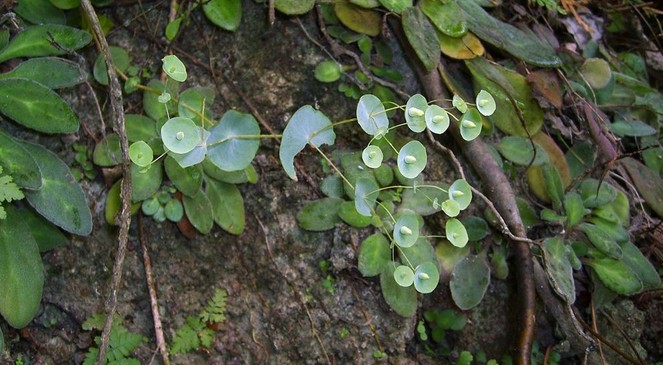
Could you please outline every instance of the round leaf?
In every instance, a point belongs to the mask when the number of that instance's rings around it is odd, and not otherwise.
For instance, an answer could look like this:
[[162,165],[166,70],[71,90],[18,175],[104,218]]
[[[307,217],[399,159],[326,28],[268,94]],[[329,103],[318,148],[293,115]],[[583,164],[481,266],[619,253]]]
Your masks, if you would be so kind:
[[389,121],[383,103],[375,96],[371,94],[367,94],[362,96],[359,100],[356,111],[356,115],[358,122],[365,133],[373,136],[385,133],[389,126]]
[[446,236],[447,240],[457,247],[464,247],[467,243],[469,239],[467,232],[464,226],[458,219],[454,218],[450,218],[446,223],[445,228]]
[[597,58],[591,58],[586,60],[580,68],[580,73],[585,81],[595,90],[600,89],[608,85],[612,76],[610,66],[607,61]]
[[340,220],[337,213],[342,200],[337,198],[323,198],[321,199],[306,203],[298,213],[296,218],[299,226],[303,229],[311,231],[323,231],[333,229]]
[[472,108],[462,115],[460,122],[460,132],[463,139],[467,141],[472,141],[480,135],[483,125],[481,116],[477,109]]
[[414,179],[421,173],[426,166],[427,160],[427,156],[425,147],[421,142],[414,140],[416,141],[411,141],[404,145],[399,152],[397,160],[398,169],[403,176],[409,179]]
[[371,225],[372,217],[362,215],[357,212],[354,202],[350,201],[345,201],[341,203],[338,209],[338,216],[347,224],[354,227],[359,228],[363,228]]
[[161,209],[161,204],[157,198],[153,197],[154,198],[147,199],[143,201],[141,205],[141,209],[144,214],[148,216],[152,216],[157,212],[160,207]]
[[382,165],[383,155],[382,150],[378,147],[373,145],[369,145],[363,150],[362,155],[362,159],[365,164],[369,167],[375,169]]
[[440,207],[445,214],[450,217],[456,217],[460,212],[460,207],[458,202],[454,200],[448,199],[441,203]]
[[396,313],[404,317],[411,317],[416,313],[417,307],[417,292],[413,286],[403,287],[397,284],[394,278],[394,272],[397,266],[395,262],[389,262],[380,276],[380,284],[383,296],[385,300]]
[[336,61],[332,60],[324,60],[316,66],[315,73],[315,77],[319,82],[329,83],[337,81],[340,77],[342,73],[341,67]]
[[178,57],[174,55],[167,55],[162,60],[163,64],[162,68],[165,73],[174,80],[180,82],[184,82],[187,78],[187,73],[186,68],[182,61]]
[[440,278],[440,274],[436,262],[429,261],[421,264],[417,266],[414,275],[414,283],[415,289],[419,292],[423,294],[431,293],[437,286]]
[[129,152],[130,158],[132,162],[141,167],[145,167],[151,165],[153,158],[153,151],[147,143],[143,141],[134,142],[130,147]]
[[464,310],[468,310],[479,304],[483,297],[487,289],[490,282],[490,267],[483,257],[472,255],[468,255],[456,264],[451,275],[451,279],[449,284],[453,300],[460,309]]
[[415,279],[415,275],[413,271],[410,267],[404,265],[400,265],[394,269],[394,279],[398,285],[404,287],[408,287],[413,284]]
[[161,134],[163,142],[166,148],[174,153],[183,154],[190,152],[198,145],[202,142],[202,137],[197,126],[191,119],[182,117],[175,117],[168,120],[161,128]]
[[428,107],[428,104],[424,96],[420,94],[416,94],[409,98],[405,108],[405,118],[408,126],[411,131],[418,133],[423,132],[425,129],[427,124],[426,122],[425,113]]
[[364,277],[371,277],[380,274],[385,268],[388,263],[391,256],[391,252],[388,239],[384,235],[377,233],[368,237],[362,242],[358,256],[358,268]]
[[397,245],[401,247],[410,247],[415,244],[415,243],[419,237],[419,231],[420,229],[418,216],[414,214],[402,214],[396,221],[393,231],[393,238]]
[[184,212],[183,205],[179,200],[175,199],[170,199],[166,204],[164,208],[164,213],[167,219],[173,222],[178,222],[182,219]]
[[466,103],[459,95],[455,94],[454,95],[452,99],[452,104],[458,111],[462,113],[466,113],[468,111],[468,107]]
[[433,133],[438,134],[442,134],[448,129],[450,122],[449,114],[446,110],[442,108],[437,105],[430,105],[426,110],[424,115],[427,128]]
[[208,159],[222,170],[231,171],[243,170],[251,163],[259,147],[259,139],[255,137],[247,138],[243,138],[240,136],[256,136],[260,134],[260,129],[257,122],[253,116],[249,114],[238,112],[234,110],[229,110],[223,116],[219,123],[210,130],[211,134],[207,141],[208,147]]
[[482,90],[477,94],[476,101],[476,105],[478,110],[482,115],[487,116],[491,116],[495,112],[496,108],[496,103],[494,99],[491,94],[484,90]]
[[448,189],[449,199],[456,201],[459,205],[459,209],[462,210],[466,209],[469,205],[472,199],[472,191],[470,186],[466,180],[460,179],[454,182]]

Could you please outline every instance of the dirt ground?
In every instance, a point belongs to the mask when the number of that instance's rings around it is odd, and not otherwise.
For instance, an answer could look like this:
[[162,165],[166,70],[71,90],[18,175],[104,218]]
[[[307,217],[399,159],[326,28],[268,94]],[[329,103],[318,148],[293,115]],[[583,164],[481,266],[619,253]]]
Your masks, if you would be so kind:
[[[259,175],[258,183],[241,187],[245,203],[247,227],[241,236],[233,236],[215,227],[211,233],[191,240],[184,237],[174,224],[144,219],[165,333],[168,341],[187,316],[196,315],[219,287],[228,292],[227,319],[217,333],[211,350],[170,357],[174,364],[430,364],[451,362],[428,355],[416,335],[416,326],[425,308],[454,309],[447,286],[443,286],[422,301],[418,316],[408,319],[395,314],[382,299],[378,279],[364,279],[356,268],[358,245],[371,229],[357,230],[341,224],[334,229],[320,234],[299,229],[294,216],[305,201],[320,198],[317,189],[303,181],[294,182],[281,170],[274,142],[264,142],[254,163]],[[354,102],[336,91],[336,84],[323,84],[315,80],[312,70],[326,55],[303,34],[302,26],[317,38],[314,18],[305,16],[300,21],[279,15],[273,27],[267,24],[267,5],[245,0],[241,28],[234,34],[211,27],[198,11],[193,14],[187,31],[176,41],[175,47],[207,63],[227,82],[218,86],[220,94],[213,108],[217,116],[231,108],[250,111],[237,91],[241,91],[276,131],[282,130],[289,116],[302,105],[312,104],[337,121],[354,115]],[[8,351],[0,364],[12,364],[19,353],[28,364],[79,364],[98,333],[81,330],[83,320],[103,310],[116,249],[117,230],[103,221],[103,204],[107,189],[101,176],[84,184],[95,218],[94,233],[88,237],[71,237],[71,243],[44,255],[46,278],[41,312],[29,326],[19,331],[2,326]],[[489,357],[499,358],[511,348],[515,284],[511,280],[493,281],[481,305],[468,313],[467,328],[453,336],[454,351],[448,359],[455,358],[459,350],[485,351]],[[117,311],[126,327],[149,338],[135,353],[142,364],[161,364],[156,348],[141,248],[135,220],[132,227]],[[122,46],[133,56],[133,65],[157,67],[166,50],[151,39],[150,30],[167,22],[167,3],[145,3],[141,14],[139,5],[119,7],[108,13],[117,25],[108,37],[110,44]],[[650,360],[663,359],[660,337],[663,332],[660,298],[640,310],[632,305],[615,305],[617,313],[626,313],[624,321],[640,328]],[[99,135],[99,119],[92,107],[88,89],[81,87],[68,95],[81,120],[93,134]],[[189,85],[214,86],[215,80],[204,70],[189,63]],[[320,157],[307,152],[301,160],[314,181],[322,180]],[[539,341],[554,342],[554,326],[543,312],[539,316]],[[334,291],[322,286],[327,275],[320,268],[321,261],[329,261]],[[126,112],[140,112],[140,99],[137,95],[127,97]],[[336,148],[352,148],[362,141],[340,138]],[[58,149],[62,158],[71,158],[68,147]],[[81,142],[94,145],[88,135],[80,133]],[[388,356],[380,360],[372,356],[380,349]],[[92,63],[97,52],[88,49],[86,56]],[[414,81],[410,78],[405,90],[413,92]],[[341,128],[340,133],[352,137],[351,129]]]

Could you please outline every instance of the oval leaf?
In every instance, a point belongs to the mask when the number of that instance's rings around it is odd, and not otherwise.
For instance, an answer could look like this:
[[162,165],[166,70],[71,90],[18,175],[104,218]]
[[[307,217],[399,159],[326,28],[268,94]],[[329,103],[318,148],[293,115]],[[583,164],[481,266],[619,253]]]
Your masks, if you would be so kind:
[[515,136],[508,136],[503,138],[497,146],[498,151],[508,160],[516,164],[524,166],[533,165],[540,165],[548,161],[547,155],[541,147],[535,144],[533,150],[533,143],[529,140],[523,137]]
[[274,5],[277,10],[285,14],[290,15],[299,15],[307,13],[313,8],[315,4],[315,0],[275,0]]
[[433,70],[439,62],[440,52],[439,41],[437,37],[437,33],[424,14],[418,7],[408,7],[402,13],[402,24],[404,32],[410,44],[427,71]]
[[558,295],[565,299],[567,303],[572,304],[575,302],[575,286],[572,267],[567,250],[568,250],[561,238],[557,237],[553,237],[545,240],[543,246],[544,260],[549,279],[553,288]]
[[424,96],[420,94],[416,94],[408,99],[405,109],[405,118],[409,129],[416,133],[419,133],[424,131],[426,127],[426,122],[425,113],[428,107],[428,104]]
[[366,94],[360,98],[357,106],[356,113],[357,120],[364,132],[372,136],[385,133],[389,126],[389,121],[383,103],[375,96],[371,94]]
[[407,287],[411,286],[414,282],[414,274],[413,270],[409,267],[404,265],[399,265],[394,271],[394,279],[398,285],[403,287]]
[[89,235],[92,230],[92,216],[83,191],[72,175],[68,166],[53,153],[39,145],[23,142],[23,146],[32,156],[37,163],[42,173],[42,188],[36,191],[24,190],[27,200],[33,208],[52,223],[68,232],[80,235]]
[[236,185],[220,182],[210,179],[206,179],[206,191],[214,212],[214,221],[223,229],[232,234],[237,235],[241,234],[245,227],[245,213],[243,199]]
[[362,215],[367,216],[371,216],[377,200],[379,186],[373,177],[361,177],[356,180],[354,192],[355,196],[354,201],[357,212]]
[[638,277],[623,261],[605,257],[587,260],[587,264],[592,267],[604,285],[620,295],[632,295],[640,292],[643,288],[643,283]]
[[419,232],[420,228],[419,223],[419,216],[410,213],[402,214],[396,221],[393,230],[393,238],[397,245],[401,247],[409,247],[413,246],[419,237]]
[[169,179],[175,186],[179,190],[186,196],[194,197],[201,190],[203,178],[203,167],[200,165],[196,165],[184,168],[180,166],[178,162],[170,156],[167,156],[164,161],[165,171]]
[[21,63],[12,70],[6,73],[0,75],[0,79],[13,78],[23,78],[35,81],[51,89],[70,87],[85,81],[87,76],[77,63],[62,58],[52,57],[42,57],[29,59]]
[[211,0],[203,4],[203,10],[207,18],[213,23],[223,29],[230,31],[236,31],[240,25],[242,12],[241,0]]
[[87,32],[79,29],[62,25],[52,24],[44,24],[30,27],[19,33],[10,41],[9,45],[0,51],[0,63],[13,58],[20,57],[28,57],[49,56],[64,55],[71,51],[80,49],[89,43],[92,39],[91,35]]
[[419,2],[419,6],[437,29],[448,36],[457,38],[463,36],[467,31],[467,24],[464,18],[464,13],[455,1],[448,1],[444,2],[437,0],[424,0]]
[[414,283],[415,289],[419,292],[423,294],[427,294],[432,292],[437,286],[440,278],[440,274],[436,262],[429,261],[421,264],[417,266],[414,275]]
[[23,147],[20,143],[0,130],[0,167],[2,167],[3,174],[11,176],[16,184],[20,187],[35,190],[41,188],[42,184],[42,179],[41,172],[37,163],[27,151]]
[[467,232],[464,226],[457,218],[451,218],[446,221],[445,227],[445,232],[447,240],[457,247],[463,247],[468,243],[469,239]]
[[334,5],[334,10],[336,15],[343,25],[356,32],[365,34],[371,36],[376,36],[380,34],[382,26],[381,23],[381,15],[377,12],[373,10],[363,8],[347,2],[336,2]]
[[460,132],[463,139],[467,141],[472,141],[480,135],[482,129],[483,123],[482,118],[480,114],[477,109],[472,108],[462,115],[460,122]]
[[205,234],[209,233],[213,227],[214,219],[213,207],[207,195],[202,191],[197,191],[199,192],[191,197],[185,195],[182,202],[188,219],[189,221],[200,233]]
[[417,305],[417,292],[413,286],[405,287],[398,285],[394,278],[394,274],[395,270],[398,265],[393,262],[389,262],[380,276],[380,282],[383,296],[385,300],[396,313],[404,317],[411,317],[416,313]]
[[450,124],[450,118],[448,112],[444,109],[436,105],[430,105],[426,110],[424,115],[427,128],[433,133],[437,134],[441,134],[445,132],[448,128]]
[[384,270],[390,259],[391,255],[391,251],[388,239],[384,235],[377,233],[368,237],[362,242],[358,256],[358,268],[364,277],[370,277],[378,275]]
[[336,198],[323,198],[321,199],[306,203],[297,214],[297,221],[299,226],[303,229],[311,231],[324,231],[334,228],[336,224],[340,222],[340,219],[337,213],[342,199]]
[[453,300],[458,307],[463,310],[468,310],[479,304],[483,297],[487,289],[490,282],[490,267],[483,257],[475,255],[469,255],[456,264],[451,275],[451,279],[449,284]]
[[338,209],[338,215],[341,220],[347,224],[354,227],[359,228],[363,228],[371,225],[372,217],[362,215],[356,210],[354,202],[350,201],[345,201],[341,203]]
[[56,93],[43,85],[31,80],[9,78],[0,81],[0,112],[26,127],[45,133],[75,133],[79,127],[78,119],[67,103]]
[[158,192],[163,179],[163,168],[161,163],[153,163],[146,169],[134,164],[131,165],[132,200],[136,202],[148,199]]

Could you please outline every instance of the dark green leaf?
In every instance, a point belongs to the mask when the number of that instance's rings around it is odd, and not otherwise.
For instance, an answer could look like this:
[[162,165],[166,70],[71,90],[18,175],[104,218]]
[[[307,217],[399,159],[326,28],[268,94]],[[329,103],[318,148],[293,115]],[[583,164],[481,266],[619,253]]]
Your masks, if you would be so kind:
[[593,208],[600,207],[610,203],[615,200],[617,194],[616,189],[606,182],[593,179],[585,179],[580,185],[580,193],[586,208]]
[[146,171],[137,165],[133,164],[131,166],[132,197],[132,201],[136,202],[148,199],[158,192],[158,191],[163,179],[163,170],[162,163],[158,162],[159,163],[153,163]]
[[578,227],[588,238],[595,247],[605,254],[613,258],[618,259],[622,258],[622,252],[621,248],[617,243],[614,237],[610,236],[610,234],[599,226],[589,223],[581,223]]
[[67,20],[65,13],[61,10],[57,8],[48,0],[21,0],[13,10],[22,18],[33,24],[66,24]]
[[459,219],[466,229],[468,236],[468,240],[476,242],[481,240],[487,236],[489,232],[488,225],[485,220],[479,217],[475,216],[469,216]]
[[42,188],[36,191],[24,190],[26,198],[33,208],[51,222],[68,232],[80,235],[89,235],[92,230],[92,217],[84,193],[72,175],[68,166],[53,153],[38,144],[23,143],[23,147],[30,153],[39,166],[42,174]]
[[220,182],[210,179],[206,179],[206,184],[207,194],[214,211],[214,221],[223,229],[232,234],[238,235],[242,233],[245,227],[245,213],[243,199],[236,185]]
[[368,237],[362,242],[358,256],[358,268],[364,277],[370,277],[378,275],[386,268],[391,256],[391,251],[388,239],[382,234],[377,233]]
[[439,62],[440,54],[439,42],[435,29],[430,23],[425,15],[418,7],[408,7],[402,11],[402,24],[404,32],[410,44],[427,71],[433,70]]
[[463,310],[468,310],[479,304],[485,293],[490,282],[490,267],[483,256],[469,255],[456,264],[451,275],[450,288],[453,300],[458,307]]
[[0,51],[0,63],[13,58],[22,57],[33,57],[44,56],[63,55],[70,51],[77,50],[88,44],[92,39],[91,35],[87,32],[79,29],[62,25],[50,24],[33,26],[28,28],[18,34],[12,39],[7,47]]
[[560,237],[553,237],[545,240],[543,246],[544,260],[547,273],[553,288],[561,297],[565,299],[567,303],[572,304],[575,302],[575,285],[573,275],[573,269],[568,257],[568,249]]
[[567,161],[571,175],[570,178],[575,178],[583,174],[588,170],[593,167],[596,156],[596,150],[590,142],[584,141],[573,145],[566,154]]
[[416,313],[417,305],[417,292],[413,286],[405,287],[398,285],[394,278],[394,271],[398,265],[394,262],[389,262],[380,276],[380,280],[383,297],[392,309],[398,314],[404,317],[411,317]]
[[138,114],[125,114],[125,124],[127,137],[129,142],[146,141],[147,143],[151,139],[158,136],[155,121],[146,116]]
[[182,168],[172,157],[167,156],[164,161],[165,171],[169,179],[175,186],[175,187],[185,195],[192,197],[196,195],[201,190],[203,177],[203,167],[200,165],[196,165],[185,168]]
[[298,213],[296,218],[299,225],[302,229],[313,231],[324,231],[334,228],[336,224],[340,222],[340,219],[337,213],[342,200],[337,198],[324,198],[306,203]]
[[211,22],[225,30],[232,31],[236,31],[240,24],[242,12],[241,0],[212,0],[203,4],[203,10],[206,16]]
[[0,166],[3,170],[3,174],[12,176],[15,183],[20,187],[35,190],[40,189],[42,185],[42,181],[41,172],[37,163],[28,152],[24,149],[20,143],[0,130]]
[[188,219],[191,223],[200,233],[205,234],[209,233],[213,227],[214,219],[214,214],[212,205],[207,195],[202,191],[200,191],[192,197],[186,196],[183,197],[183,205]]
[[25,222],[37,244],[40,252],[46,252],[54,248],[67,244],[69,239],[55,226],[49,222],[43,217],[39,215],[31,209],[21,209],[15,211],[19,216],[21,220]]
[[13,206],[8,206],[9,212],[7,219],[0,221],[0,294],[0,313],[10,326],[17,328],[21,328],[26,326],[38,312],[41,299],[44,280],[44,270],[37,244],[31,234],[29,228],[21,218],[13,210]]
[[564,186],[559,173],[555,167],[550,163],[545,163],[541,165],[541,169],[543,174],[546,190],[552,202],[555,209],[560,209],[562,206],[562,200],[564,197]]
[[[129,54],[125,49],[115,46],[110,46],[109,50],[111,54],[111,58],[114,67],[123,73],[130,66],[131,58]],[[96,59],[93,68],[93,75],[96,81],[103,85],[108,85],[109,81],[108,78],[108,69],[104,58],[102,54],[99,54]]]
[[543,149],[526,138],[517,136],[509,136],[501,139],[500,143],[497,146],[498,151],[508,160],[516,164],[524,166],[533,165],[540,165],[548,161],[547,155]]
[[12,70],[6,73],[0,75],[0,79],[13,78],[20,78],[29,79],[37,82],[49,88],[54,89],[73,86],[85,81],[87,74],[75,63],[65,59],[54,57],[43,57],[29,59],[21,63]]
[[76,116],[69,106],[59,95],[43,85],[27,79],[9,78],[0,81],[0,112],[6,115],[20,124],[38,131],[48,133],[73,133],[78,130],[79,122]]
[[363,228],[371,225],[372,217],[362,215],[357,212],[354,202],[350,201],[345,201],[338,207],[338,216],[347,224],[354,227],[359,228]]

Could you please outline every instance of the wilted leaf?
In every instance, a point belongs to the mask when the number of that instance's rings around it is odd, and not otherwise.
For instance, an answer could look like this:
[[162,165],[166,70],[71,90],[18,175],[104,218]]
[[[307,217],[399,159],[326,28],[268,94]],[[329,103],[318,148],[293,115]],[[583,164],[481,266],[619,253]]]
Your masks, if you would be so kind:
[[481,56],[486,52],[480,40],[471,33],[468,32],[459,38],[455,38],[444,34],[438,34],[441,52],[452,58],[464,60],[471,59]]

